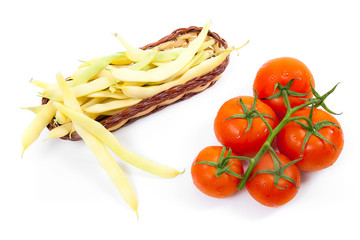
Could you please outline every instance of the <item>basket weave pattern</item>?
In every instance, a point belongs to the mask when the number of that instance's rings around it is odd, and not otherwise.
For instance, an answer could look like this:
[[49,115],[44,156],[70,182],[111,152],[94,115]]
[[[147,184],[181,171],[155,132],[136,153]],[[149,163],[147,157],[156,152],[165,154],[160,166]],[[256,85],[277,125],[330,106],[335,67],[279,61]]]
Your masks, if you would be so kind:
[[[163,109],[168,106],[177,102],[185,100],[199,93],[212,86],[220,77],[223,72],[226,68],[229,62],[229,55],[221,64],[210,72],[202,76],[193,79],[183,84],[171,87],[170,89],[163,91],[151,97],[146,98],[134,105],[129,107],[117,114],[100,119],[97,120],[110,131],[116,130],[123,126],[127,125],[141,118],[149,115]],[[191,38],[187,38],[187,36],[196,36],[203,28],[192,26],[187,28],[181,28],[174,31],[170,34],[153,43],[147,45],[141,48],[146,49],[157,47],[163,50],[173,47],[177,47],[183,44],[188,44]],[[227,48],[227,42],[214,32],[208,31],[208,38],[213,38],[216,42],[216,47],[223,49]],[[71,137],[68,135],[60,138],[62,139],[67,140],[72,140],[74,141],[82,139],[76,132],[72,132]],[[48,125],[48,129],[50,130],[58,126],[54,120]],[[43,98],[42,103],[45,103],[49,100]]]

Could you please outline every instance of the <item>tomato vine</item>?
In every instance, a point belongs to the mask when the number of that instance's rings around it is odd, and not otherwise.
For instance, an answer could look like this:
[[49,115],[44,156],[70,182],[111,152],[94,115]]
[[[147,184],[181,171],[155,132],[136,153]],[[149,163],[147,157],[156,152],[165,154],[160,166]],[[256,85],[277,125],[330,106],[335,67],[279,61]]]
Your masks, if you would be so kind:
[[[255,106],[259,98],[254,88],[254,100],[249,110],[240,97],[238,100],[238,104],[242,109],[243,114],[234,114],[223,121],[238,118],[247,119],[247,127],[244,132],[248,131],[252,124],[253,119],[258,117],[262,120],[268,129],[269,133],[268,137],[255,156],[251,157],[243,156],[234,156],[230,147],[223,146],[223,148],[217,162],[209,161],[200,161],[193,164],[206,164],[216,168],[215,176],[218,178],[225,173],[241,179],[237,187],[239,191],[245,186],[251,175],[253,179],[257,175],[263,173],[274,175],[274,185],[279,189],[278,183],[280,178],[284,179],[298,187],[295,181],[290,177],[283,173],[287,168],[301,160],[301,158],[294,160],[283,166],[280,161],[274,149],[271,144],[280,131],[290,122],[295,122],[307,131],[303,142],[301,156],[311,135],[313,135],[331,144],[336,149],[335,145],[318,132],[321,128],[332,125],[341,130],[337,124],[329,121],[323,121],[313,124],[312,119],[313,109],[322,106],[328,112],[332,114],[336,114],[325,105],[325,100],[336,88],[338,84],[325,94],[321,95],[311,86],[312,98],[306,98],[304,103],[293,107],[290,106],[289,96],[293,96],[300,97],[308,95],[310,93],[299,93],[290,90],[295,78],[284,86],[279,83],[276,84],[274,91],[279,90],[274,95],[263,99],[266,100],[282,97],[287,110],[285,115],[276,127],[272,128],[266,118],[274,120],[270,115],[262,113],[256,110]],[[274,165],[274,169],[265,169],[254,174],[252,172],[262,157],[269,152],[273,160]],[[231,164],[228,163],[231,159],[244,160],[250,162],[244,174],[240,175],[230,170]],[[296,112],[305,107],[311,107],[310,113],[308,117],[302,116],[291,116]],[[306,124],[299,121],[301,120],[305,121]],[[228,153],[225,155],[226,150]]]
[[[336,124],[328,121],[320,123],[313,125],[311,118],[311,114],[308,118],[306,117],[291,117],[292,114],[305,107],[311,107],[311,109],[321,106],[328,112],[332,114],[336,114],[328,108],[325,104],[325,99],[335,90],[338,85],[336,85],[329,91],[323,95],[320,95],[312,86],[311,90],[314,97],[309,99],[304,99],[307,101],[300,105],[294,107],[290,107],[289,96],[304,96],[308,94],[299,94],[290,90],[290,88],[295,79],[293,79],[284,86],[279,83],[275,86],[279,91],[275,94],[265,99],[270,99],[278,97],[282,97],[284,101],[287,111],[284,117],[278,125],[274,129],[266,123],[266,121],[263,117],[259,116],[264,122],[267,126],[269,130],[269,135],[267,139],[261,148],[255,156],[251,158],[246,158],[249,162],[249,166],[245,172],[243,177],[238,186],[238,190],[241,190],[245,185],[255,167],[264,154],[269,151],[273,151],[271,144],[279,132],[283,129],[285,125],[292,121],[296,122],[306,129],[308,129],[309,133],[321,138],[326,141],[329,141],[317,132],[322,127],[329,125],[335,125],[340,129]],[[307,125],[299,122],[298,119],[304,119],[307,123]],[[303,142],[303,149],[307,143]],[[301,159],[291,161],[295,163]],[[294,182],[291,179],[290,182]]]

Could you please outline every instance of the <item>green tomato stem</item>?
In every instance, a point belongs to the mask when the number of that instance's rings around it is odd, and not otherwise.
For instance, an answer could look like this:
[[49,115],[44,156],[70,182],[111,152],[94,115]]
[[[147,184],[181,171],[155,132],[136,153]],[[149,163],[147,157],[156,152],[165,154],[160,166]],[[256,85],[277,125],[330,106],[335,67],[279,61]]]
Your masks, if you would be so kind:
[[[269,136],[256,155],[248,160],[250,164],[249,165],[244,175],[244,177],[240,182],[238,186],[238,190],[242,190],[246,183],[258,162],[263,157],[265,153],[272,149],[271,144],[278,133],[283,129],[285,125],[291,121],[295,120],[297,119],[290,116],[300,109],[307,106],[314,104],[320,103],[322,99],[312,99],[298,106],[292,108],[290,105],[290,100],[289,102],[288,94],[286,90],[281,90],[284,101],[285,106],[287,107],[287,111],[284,117],[280,123],[273,129],[269,126],[268,125],[269,131]],[[312,122],[311,124],[308,125],[312,125]]]

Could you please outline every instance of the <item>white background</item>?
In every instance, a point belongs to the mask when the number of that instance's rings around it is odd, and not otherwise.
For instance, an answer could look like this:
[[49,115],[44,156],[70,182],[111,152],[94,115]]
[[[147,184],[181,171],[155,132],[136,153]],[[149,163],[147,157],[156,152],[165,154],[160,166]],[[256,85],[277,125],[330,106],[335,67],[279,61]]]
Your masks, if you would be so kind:
[[[1,130],[2,136],[0,168],[0,239],[176,239],[213,239],[217,238],[248,239],[308,239],[349,236],[347,239],[359,238],[358,228],[359,202],[358,172],[360,168],[358,149],[359,124],[355,116],[358,109],[360,39],[359,34],[360,15],[355,1],[186,1],[75,1],[3,1],[0,6],[1,42]],[[184,102],[179,103],[117,131],[115,135],[124,146],[146,157],[181,170],[186,169],[185,173],[173,179],[161,179],[142,172],[119,161],[135,188],[139,199],[139,222],[134,213],[123,201],[120,195],[83,142],[69,142],[56,139],[43,142],[48,132],[44,131],[21,159],[21,134],[33,118],[33,114],[20,108],[39,104],[38,89],[29,83],[30,77],[53,83],[59,70],[67,77],[75,70],[80,61],[124,50],[111,33],[118,32],[133,45],[140,46],[157,40],[178,28],[194,25],[203,26],[210,18],[213,23],[210,29],[221,35],[231,45],[239,46],[249,40],[249,44],[241,50],[239,56],[233,53],[228,67],[222,77],[212,88]],[[288,56],[300,59],[311,69],[319,92],[323,93],[340,81],[339,89],[329,98],[328,106],[344,114],[338,117],[345,134],[345,146],[339,159],[332,167],[320,172],[303,174],[301,187],[295,199],[281,208],[265,208],[251,198],[245,189],[229,198],[220,200],[208,197],[199,192],[192,183],[190,172],[191,163],[199,151],[206,146],[219,144],[214,135],[212,126],[217,110],[227,99],[242,95],[251,95],[252,82],[259,67],[269,59]]]

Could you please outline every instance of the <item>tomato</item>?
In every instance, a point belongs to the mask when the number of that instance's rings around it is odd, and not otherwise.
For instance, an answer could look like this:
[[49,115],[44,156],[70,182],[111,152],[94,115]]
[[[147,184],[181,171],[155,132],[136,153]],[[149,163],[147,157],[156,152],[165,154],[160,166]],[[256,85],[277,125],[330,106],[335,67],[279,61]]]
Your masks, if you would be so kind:
[[[314,135],[311,135],[306,144],[302,154],[303,143],[307,130],[295,122],[288,123],[280,132],[277,137],[278,148],[280,152],[294,159],[303,158],[297,163],[298,169],[306,171],[314,171],[324,169],[334,164],[338,158],[343,148],[344,142],[344,137],[339,123],[334,116],[321,109],[314,109],[313,112],[312,119],[313,125],[322,121],[329,121],[335,123],[338,127],[332,125],[321,128],[318,132],[332,143],[330,143]],[[298,111],[291,116],[295,117],[300,116],[309,117],[310,108],[306,108]],[[298,121],[306,124],[305,120]]]
[[[312,98],[310,83],[315,87],[315,83],[311,72],[305,64],[297,59],[288,57],[281,57],[269,61],[262,65],[258,71],[253,84],[253,88],[256,89],[259,98],[266,98],[271,96],[279,90],[277,88],[274,93],[276,83],[279,83],[284,86],[292,79],[296,78],[290,88],[291,91],[302,93],[311,93],[303,97],[293,96],[289,96],[289,99],[291,107],[297,106],[305,102],[301,98]],[[268,100],[262,100],[267,104],[277,113],[279,119],[283,118],[287,110],[282,98],[281,96],[274,99]]]
[[[208,161],[214,164],[219,164],[219,159],[223,150],[223,147],[217,146],[211,146],[205,148],[198,154],[193,163],[191,169],[191,173],[194,185],[202,192],[207,195],[212,197],[219,198],[224,198],[229,196],[233,194],[237,191],[237,187],[241,179],[225,172],[219,176],[215,176],[218,168],[205,163],[198,163],[204,161]],[[222,167],[226,167],[230,164],[232,164],[229,169],[236,174],[241,175],[244,173],[243,166],[240,160],[236,159],[236,160],[231,159]],[[226,157],[229,153],[228,148],[225,152]],[[231,153],[230,156],[236,156]]]
[[[230,117],[235,115],[244,114],[244,110],[240,102],[240,98],[245,106],[245,110],[249,110],[253,106],[255,98],[247,96],[233,98],[225,102],[221,107],[218,112],[214,122],[214,130],[216,137],[220,143],[227,147],[231,147],[232,151],[238,155],[251,157],[257,153],[266,140],[269,134],[269,131],[267,127],[260,117],[256,116],[252,116],[250,121],[245,118],[237,118],[227,119]],[[257,100],[254,108],[262,114],[267,114],[264,117],[273,129],[277,124],[277,117],[274,111],[267,105],[257,99]],[[251,123],[250,129],[247,129],[249,123]]]
[[[283,205],[293,199],[296,195],[300,186],[300,174],[298,168],[293,164],[288,167],[283,167],[290,163],[290,159],[286,156],[280,153],[276,154],[281,165],[275,160],[274,156],[267,152],[259,161],[255,167],[249,179],[246,184],[246,187],[251,196],[257,201],[263,205],[270,207],[277,207]],[[278,179],[277,186],[276,184],[274,175],[269,173],[262,173],[258,171],[281,169],[279,168],[286,168],[280,171],[284,175]],[[289,181],[284,179],[286,177],[290,177],[294,182]]]

